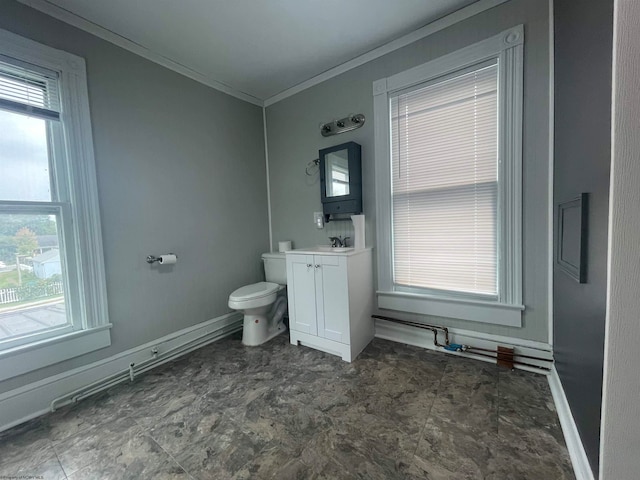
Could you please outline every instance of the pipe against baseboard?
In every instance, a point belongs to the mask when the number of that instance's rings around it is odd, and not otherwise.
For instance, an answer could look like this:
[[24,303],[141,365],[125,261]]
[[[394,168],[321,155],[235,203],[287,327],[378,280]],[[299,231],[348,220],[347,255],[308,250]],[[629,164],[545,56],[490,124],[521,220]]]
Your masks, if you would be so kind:
[[[448,328],[440,326],[425,324],[417,322],[404,320],[386,316],[376,315],[372,315],[372,318],[406,325],[424,329],[434,332],[434,345],[438,347],[445,348],[450,345]],[[473,346],[464,344],[462,351],[467,351],[471,354],[495,359],[499,364],[500,357],[499,353],[493,350]],[[509,355],[512,357],[518,357],[553,363],[553,359],[544,358],[521,354],[513,352]],[[550,368],[522,362],[510,359],[512,363],[542,370],[550,371]],[[437,338],[437,330],[442,330],[445,334],[445,345],[439,344]],[[498,356],[495,356],[474,352],[473,350],[495,353]]]
[[[201,347],[213,341],[208,336],[196,340],[179,345],[161,354],[154,352],[152,357],[137,364],[130,365],[127,369],[97,381],[59,397],[53,400],[50,405],[51,413],[61,406],[71,403],[75,403],[89,396],[112,387],[124,381],[128,378],[134,379],[134,377]],[[212,332],[219,336],[224,336],[240,330],[237,326],[229,329],[226,327],[220,331]]]

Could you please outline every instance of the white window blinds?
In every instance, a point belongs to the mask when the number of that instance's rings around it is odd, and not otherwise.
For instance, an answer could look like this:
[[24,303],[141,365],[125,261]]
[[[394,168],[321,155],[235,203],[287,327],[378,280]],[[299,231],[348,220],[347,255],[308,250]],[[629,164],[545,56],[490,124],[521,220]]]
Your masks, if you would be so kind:
[[59,119],[60,113],[60,106],[58,86],[58,77],[57,73],[0,55],[0,108],[47,119]]
[[394,284],[404,286],[485,295],[496,297],[498,290],[497,280],[498,122],[498,64],[494,61],[481,67],[390,97],[392,177],[393,253]]

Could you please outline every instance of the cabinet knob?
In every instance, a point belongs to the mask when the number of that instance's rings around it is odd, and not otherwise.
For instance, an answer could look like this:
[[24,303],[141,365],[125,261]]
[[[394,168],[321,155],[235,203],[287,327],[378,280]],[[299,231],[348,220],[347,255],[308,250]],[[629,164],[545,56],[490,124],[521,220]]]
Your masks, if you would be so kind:
[[317,264],[315,266],[316,269],[321,267],[321,265]]
[[314,265],[310,264],[305,265],[308,267],[306,268],[310,268],[313,267],[313,266]]

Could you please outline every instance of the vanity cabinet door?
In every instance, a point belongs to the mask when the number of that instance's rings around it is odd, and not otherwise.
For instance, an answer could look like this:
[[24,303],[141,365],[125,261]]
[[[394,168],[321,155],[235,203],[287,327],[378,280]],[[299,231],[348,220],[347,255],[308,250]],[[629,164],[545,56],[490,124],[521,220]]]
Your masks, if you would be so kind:
[[349,314],[348,291],[347,258],[344,256],[314,255],[316,270],[316,293],[318,336],[334,341],[349,344]]
[[288,301],[290,328],[297,331],[308,334],[317,335],[316,295],[315,276],[315,270],[314,255],[290,255],[287,259],[288,293]]
[[286,254],[287,272],[287,285],[289,302],[290,342],[294,345],[303,345],[337,355],[347,362],[353,361],[372,339],[374,335],[374,327],[371,318],[374,301],[374,291],[372,287],[372,267],[371,248],[349,254],[317,253],[308,252],[292,253]]

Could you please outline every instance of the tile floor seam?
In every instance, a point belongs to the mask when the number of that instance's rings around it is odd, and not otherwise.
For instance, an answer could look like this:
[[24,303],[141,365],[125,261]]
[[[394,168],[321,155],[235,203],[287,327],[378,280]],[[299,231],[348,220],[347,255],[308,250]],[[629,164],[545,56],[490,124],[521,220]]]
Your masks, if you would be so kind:
[[197,480],[190,472],[177,461],[177,459],[166,450],[160,444],[156,439],[152,437],[150,433],[142,433],[145,435],[154,443],[177,465],[193,480]]
[[[174,455],[172,454],[161,445],[159,440],[155,438],[152,432],[154,426],[146,427],[139,424],[143,430],[143,433],[154,441],[158,446],[175,460],[181,467],[186,472],[191,476],[191,474],[177,461],[176,457],[184,454],[189,449],[190,445],[185,445],[178,450]],[[227,417],[228,421],[237,427],[240,427],[240,423],[228,415]],[[196,444],[201,442],[205,439],[203,438],[196,440]],[[224,412],[221,417],[225,416]]]
[[443,366],[441,375],[436,389],[436,393],[433,398],[428,412],[424,423],[422,427],[419,432],[418,438],[414,449],[412,455],[412,466],[415,461],[415,457],[419,447],[424,432],[431,416],[431,412],[434,404],[440,393],[440,388],[446,372],[446,369],[449,364],[449,359],[447,358]]
[[[55,458],[66,479],[67,477],[66,473],[62,465],[50,439],[46,438],[49,443],[44,449],[48,448],[52,451]],[[48,460],[44,460],[40,459],[42,460],[33,467],[36,468],[46,464]],[[22,461],[23,459],[19,457],[18,459],[15,459],[8,463],[17,463]],[[0,477],[0,479],[5,477]],[[14,478],[19,478],[18,476]]]
[[144,426],[140,423],[139,423],[137,419],[133,417],[130,417],[136,425],[137,425],[141,428],[145,429],[146,432],[147,427]]
[[[19,462],[23,461],[25,458],[29,458],[29,454],[28,453],[24,453],[14,458],[10,458],[8,463],[12,463]],[[50,443],[48,445],[44,447],[46,450],[47,446],[55,453],[55,451],[53,448],[53,444],[51,443],[51,439],[47,438],[46,440]]]
[[[167,454],[171,456],[178,465],[194,480],[198,480],[198,478],[194,476],[184,467],[175,459],[175,457],[168,452],[149,434],[150,438],[162,448]],[[236,419],[229,415],[227,415],[228,421],[236,427],[238,428],[242,427],[242,422]],[[245,466],[251,463],[252,459],[247,459],[241,466],[238,470],[242,470]],[[186,452],[190,445],[186,445],[177,455],[181,455]],[[266,445],[255,454],[258,455],[267,449],[268,445]],[[304,444],[310,443],[311,439]],[[204,441],[200,439],[197,443]],[[222,415],[226,415],[224,412]]]
[[[60,441],[52,444],[53,449],[67,478],[85,469],[89,465],[84,465],[69,473],[67,471],[60,460],[57,447],[66,442],[78,436],[82,433],[86,433],[89,429],[100,427],[112,422],[109,422],[106,421],[99,424],[90,426],[90,427],[82,430],[71,435]],[[144,428],[137,423],[134,418],[126,415],[119,418],[128,419],[141,429],[140,433],[144,433]]]
[[[62,470],[65,476],[65,479],[68,479],[69,475],[71,475],[69,474],[60,460],[60,457],[56,448],[56,446],[52,441],[52,445],[51,447]],[[74,473],[76,472],[71,472],[71,474]]]
[[57,461],[58,461],[58,464],[64,475],[65,480],[68,479],[68,475],[67,475],[65,470],[64,467],[63,467],[58,454],[56,450],[55,450],[52,445],[52,449]]

